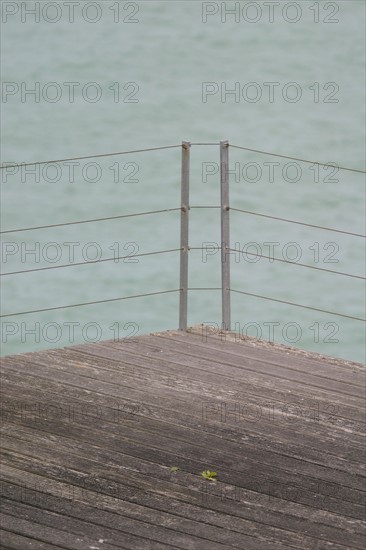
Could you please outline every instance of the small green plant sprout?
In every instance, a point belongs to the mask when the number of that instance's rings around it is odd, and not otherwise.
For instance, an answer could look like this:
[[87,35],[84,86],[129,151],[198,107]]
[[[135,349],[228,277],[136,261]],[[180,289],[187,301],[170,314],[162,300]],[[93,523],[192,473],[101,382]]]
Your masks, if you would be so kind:
[[180,468],[176,466],[172,466],[170,469],[170,472],[174,473],[178,473],[176,472],[180,471]]
[[209,470],[206,470],[201,473],[202,477],[210,481],[216,481],[217,475],[217,473]]

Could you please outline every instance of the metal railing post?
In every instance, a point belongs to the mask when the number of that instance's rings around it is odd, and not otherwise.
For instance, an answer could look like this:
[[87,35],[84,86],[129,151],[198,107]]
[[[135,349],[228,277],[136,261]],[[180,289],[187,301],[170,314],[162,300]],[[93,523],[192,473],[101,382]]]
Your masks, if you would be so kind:
[[188,295],[188,264],[189,242],[189,190],[190,168],[190,152],[191,142],[182,141],[182,148],[181,182],[181,220],[180,243],[181,248],[180,259],[180,292],[179,315],[179,330],[187,331],[187,317]]
[[230,280],[230,232],[229,209],[229,141],[220,141],[220,179],[221,201],[221,266],[222,280],[221,284],[222,288],[222,329],[227,331],[231,330],[231,311]]

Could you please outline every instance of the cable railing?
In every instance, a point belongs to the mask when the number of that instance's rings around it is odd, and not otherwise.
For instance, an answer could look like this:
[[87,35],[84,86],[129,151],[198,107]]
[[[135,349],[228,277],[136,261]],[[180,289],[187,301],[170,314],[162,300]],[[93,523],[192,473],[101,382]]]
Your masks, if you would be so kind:
[[[273,256],[269,256],[257,253],[254,253],[246,251],[246,255],[249,256],[267,259],[273,262],[280,262],[297,266],[316,270],[335,274],[353,278],[364,280],[366,280],[366,278],[362,276],[337,271],[324,268],[320,268],[318,267],[279,258]],[[229,248],[228,251],[233,252],[241,253],[243,251],[233,248]]]
[[[109,258],[102,259],[90,260],[82,262],[76,262],[67,264],[63,264],[58,266],[50,266],[25,270],[20,270],[18,271],[1,273],[0,276],[16,275],[21,274],[56,269],[60,269],[68,267],[89,265],[98,263],[107,262],[123,260],[131,258],[131,255],[126,255],[124,256],[117,256]],[[176,249],[171,249],[155,251],[133,255],[133,258],[137,258],[155,255],[168,253],[180,251],[180,248],[174,248]]]
[[[341,317],[366,322],[363,318],[323,309],[308,305],[288,301],[232,288],[230,276],[230,252],[239,252],[230,246],[230,228],[229,217],[230,211],[235,211],[245,215],[253,215],[277,221],[334,232],[355,237],[365,238],[365,235],[349,231],[312,224],[296,220],[246,210],[229,206],[229,148],[238,149],[253,153],[272,156],[319,166],[329,167],[331,163],[324,163],[291,156],[287,156],[230,144],[226,141],[220,141],[220,148],[221,219],[222,291],[222,328],[230,331],[231,323],[231,293],[237,293],[309,310],[316,311]],[[253,257],[263,257],[272,261],[286,263],[304,268],[311,269],[357,279],[366,280],[364,276],[332,270],[259,254],[246,252]],[[338,170],[360,173],[365,174],[365,170],[336,165]]]
[[245,210],[232,207],[231,206],[230,210],[266,218],[304,226],[323,230],[331,232],[335,232],[347,235],[365,238],[366,235],[356,233],[322,226],[311,224],[290,219],[273,216],[266,214],[255,212]]
[[267,300],[298,307],[310,310],[333,315],[341,317],[355,320],[359,321],[366,322],[366,319],[360,318],[353,316],[343,314],[314,307],[296,303],[278,299],[268,297],[256,294],[233,289],[229,289],[233,292],[254,297]]
[[[249,152],[253,152],[258,154],[269,155],[273,157],[282,158],[289,160],[293,160],[314,165],[317,165],[325,167],[334,166],[334,163],[323,163],[316,161],[312,161],[290,156],[283,155],[275,153],[258,150],[248,148],[236,145],[230,144],[230,148],[240,149]],[[357,169],[335,165],[338,170],[341,170],[353,172],[365,174],[365,171]]]
[[167,149],[180,148],[182,145],[169,145],[167,146],[162,146],[158,147],[141,149],[108,153],[90,155],[59,159],[55,160],[39,161],[28,163],[14,163],[10,162],[0,166],[0,170],[4,169],[13,168],[19,168],[39,165],[48,164],[54,164],[63,162],[67,162],[79,160],[84,160],[94,158],[102,158],[130,154],[163,150]]
[[112,216],[102,218],[98,218],[68,222],[31,227],[23,228],[19,228],[10,230],[0,231],[0,234],[6,234],[18,232],[32,231],[35,230],[44,229],[74,225],[97,222],[114,220],[119,219],[130,218],[139,216],[156,214],[161,213],[176,211],[180,211],[180,208],[171,208],[165,209],[152,211]]
[[[156,291],[70,304],[61,304],[50,307],[6,313],[0,316],[4,318],[92,305],[173,293],[179,293],[179,318],[178,325],[180,330],[188,330],[188,293],[198,291],[220,291],[222,308],[222,330],[231,330],[231,295],[235,293],[301,308],[333,315],[362,322],[366,320],[360,317],[319,308],[308,305],[263,295],[231,287],[230,260],[231,253],[243,252],[230,245],[230,212],[270,219],[275,221],[298,225],[365,239],[365,235],[343,229],[323,226],[244,209],[229,204],[229,148],[234,149],[328,167],[331,163],[323,163],[229,144],[228,140],[217,143],[207,142],[192,143],[184,141],[179,145],[174,145],[75,157],[56,160],[27,163],[7,163],[0,166],[0,170],[78,160],[156,151],[181,148],[181,197],[180,206],[143,212],[123,213],[119,215],[41,225],[28,227],[7,229],[0,231],[1,235],[94,223],[104,222],[141,216],[160,215],[170,212],[180,212],[180,247],[143,252],[133,256],[142,257],[180,252],[180,264],[179,287]],[[217,248],[221,253],[221,287],[189,287],[189,260],[190,250],[204,250],[204,247],[190,246],[189,221],[191,210],[210,209],[221,210],[221,246]],[[220,205],[190,205],[190,153],[192,146],[220,146]],[[22,270],[15,270],[1,273],[0,276],[6,277],[37,272],[123,260],[131,255],[117,255],[119,256]],[[333,270],[257,253],[245,252],[248,256],[268,259],[270,261],[294,265],[304,269],[310,269],[359,280],[366,280],[362,275]],[[339,170],[365,174],[364,170],[336,165]]]

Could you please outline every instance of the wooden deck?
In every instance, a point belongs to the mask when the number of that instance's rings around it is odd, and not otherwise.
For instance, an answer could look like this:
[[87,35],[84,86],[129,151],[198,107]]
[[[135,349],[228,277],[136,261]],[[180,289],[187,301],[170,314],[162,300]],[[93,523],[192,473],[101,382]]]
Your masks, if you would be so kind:
[[[289,549],[364,549],[365,537],[363,521],[365,508],[364,458],[364,397],[365,371],[363,366],[250,339],[235,341],[234,335],[220,335],[197,326],[187,333],[171,331],[118,342],[112,341],[7,357],[2,361],[2,529],[1,548],[22,550],[77,549],[83,550],[142,549],[220,550],[227,548],[266,550]],[[217,482],[204,479],[200,473],[206,470],[217,472]]]

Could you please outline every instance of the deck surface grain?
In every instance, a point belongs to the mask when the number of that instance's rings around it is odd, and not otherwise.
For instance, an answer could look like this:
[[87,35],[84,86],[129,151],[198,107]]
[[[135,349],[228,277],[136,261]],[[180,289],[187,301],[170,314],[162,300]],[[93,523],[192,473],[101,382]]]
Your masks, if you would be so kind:
[[[250,550],[278,550],[283,549],[336,550],[365,548],[365,369],[363,365],[217,331],[205,326],[196,326],[187,332],[169,331],[117,341],[110,341],[5,357],[1,362],[1,495],[1,548],[19,550],[78,549],[82,550],[147,549],[221,550],[231,548]],[[205,469],[217,472],[217,482],[204,479],[201,474]]]

